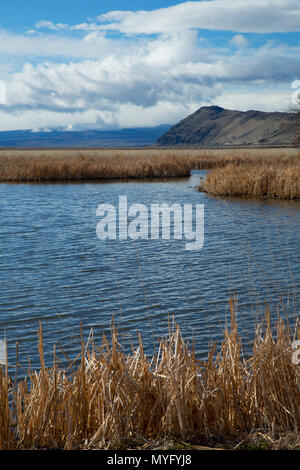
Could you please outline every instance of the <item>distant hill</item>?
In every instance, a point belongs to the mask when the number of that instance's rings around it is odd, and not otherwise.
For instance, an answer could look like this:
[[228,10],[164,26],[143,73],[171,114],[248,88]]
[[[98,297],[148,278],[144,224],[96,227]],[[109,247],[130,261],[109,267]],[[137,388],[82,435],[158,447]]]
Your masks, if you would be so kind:
[[217,106],[210,106],[201,108],[178,123],[170,128],[165,134],[157,139],[157,144],[161,146],[203,146],[207,147],[222,146],[262,146],[293,145],[297,132],[297,115],[293,113],[249,111],[245,112],[224,109]]
[[12,147],[16,148],[29,147],[37,147],[48,148],[54,147],[58,148],[69,147],[88,147],[92,148],[99,147],[137,147],[152,146],[160,136],[166,132],[170,127],[170,125],[162,125],[155,127],[150,127],[103,131],[97,130],[75,131],[64,131],[38,132],[32,132],[31,130],[9,131],[4,131],[0,132],[0,147]]

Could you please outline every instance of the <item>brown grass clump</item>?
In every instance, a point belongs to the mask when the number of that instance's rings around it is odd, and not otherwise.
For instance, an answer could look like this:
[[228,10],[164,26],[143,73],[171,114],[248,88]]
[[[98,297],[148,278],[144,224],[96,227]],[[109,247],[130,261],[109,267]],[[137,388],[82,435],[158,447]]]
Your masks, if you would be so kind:
[[0,181],[14,182],[21,181],[41,182],[46,181],[72,181],[95,180],[126,179],[131,178],[136,179],[174,177],[189,176],[191,168],[198,166],[195,157],[189,155],[185,156],[179,156],[171,154],[147,156],[138,156],[124,155],[117,153],[110,155],[94,155],[92,154],[87,156],[83,153],[72,156],[56,155],[50,155],[46,158],[35,156],[0,157]]
[[273,162],[265,162],[254,165],[247,164],[239,166],[234,164],[230,164],[224,168],[219,168],[212,171],[208,174],[204,183],[199,189],[215,196],[252,197],[290,199],[300,199],[300,159],[293,159],[283,160],[275,165]]
[[256,331],[252,354],[248,359],[244,358],[231,301],[231,329],[226,328],[223,343],[218,354],[213,347],[204,363],[198,360],[183,339],[177,325],[171,330],[169,337],[161,340],[156,354],[152,358],[145,355],[141,338],[138,349],[127,355],[122,350],[114,327],[111,344],[104,338],[101,347],[82,348],[79,365],[65,369],[60,368],[56,355],[53,368],[46,368],[43,357],[42,331],[39,329],[39,350],[41,361],[41,371],[29,370],[27,379],[12,384],[6,370],[0,370],[0,449],[61,448],[65,449],[94,448],[104,448],[131,439],[141,442],[168,436],[186,441],[209,442],[224,438],[236,442],[256,432],[273,442],[289,434],[299,443],[300,409],[300,367],[292,362],[292,336],[288,324],[278,319],[275,334],[271,326],[269,310],[267,311],[264,332]]
[[167,178],[189,176],[192,169],[204,169],[223,168],[229,164],[242,165],[256,165],[270,159],[276,166],[285,154],[291,159],[296,157],[298,149],[269,149],[193,150],[132,149],[132,150],[23,150],[16,151],[0,150],[0,182],[39,182],[99,180],[120,179]]

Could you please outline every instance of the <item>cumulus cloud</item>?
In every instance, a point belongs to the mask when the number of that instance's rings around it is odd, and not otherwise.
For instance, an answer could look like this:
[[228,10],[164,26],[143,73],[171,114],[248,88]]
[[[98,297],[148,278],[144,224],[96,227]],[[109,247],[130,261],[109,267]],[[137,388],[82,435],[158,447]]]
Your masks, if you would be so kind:
[[249,44],[248,40],[243,36],[244,35],[239,34],[233,37],[230,42],[231,42],[232,45],[238,48],[242,48],[248,46]]
[[[267,87],[275,83],[287,82],[291,76],[300,75],[300,60],[296,58],[273,55],[269,52],[260,54],[255,50],[243,57],[239,54],[235,55],[208,57],[205,50],[200,50],[196,33],[191,31],[167,35],[137,44],[132,48],[105,55],[97,60],[82,60],[74,62],[62,63],[45,62],[35,65],[29,63],[25,64],[20,72],[12,74],[7,85],[7,102],[6,109],[14,113],[22,110],[37,109],[59,113],[78,113],[91,109],[103,112],[102,122],[110,124],[112,112],[118,121],[121,109],[142,109],[148,113],[148,109],[161,109],[163,103],[172,106],[183,102],[187,109],[207,103],[213,103],[223,92],[226,86],[232,87],[247,84],[248,87],[263,86]],[[261,103],[256,99],[252,106],[261,107]],[[141,119],[145,120],[145,112]]]
[[[210,74],[206,72],[207,64],[193,61],[198,60],[197,37],[193,32],[187,32],[170,36],[140,44],[138,48],[130,49],[125,53],[111,54],[98,60],[89,60],[59,64],[51,63],[45,63],[34,66],[28,63],[24,66],[20,72],[12,75],[8,88],[7,106],[13,108],[22,108],[34,107],[59,111],[84,109],[92,106],[101,109],[105,108],[112,109],[119,105],[129,103],[136,106],[151,107],[162,101],[173,102],[180,102],[183,96],[186,102],[196,101],[202,96],[214,98],[219,87],[211,80]],[[192,71],[181,74],[182,64]],[[192,67],[198,67],[196,80],[194,79]]]
[[[145,12],[111,12],[92,21],[73,26],[41,20],[36,24],[32,34],[21,35],[0,31],[0,53],[4,58],[0,66],[0,80],[5,77],[7,92],[6,106],[0,106],[0,129],[26,128],[45,129],[59,127],[76,129],[80,128],[123,127],[153,125],[175,122],[204,105],[215,104],[234,109],[288,110],[290,106],[292,80],[300,76],[300,49],[275,42],[268,42],[255,49],[244,35],[245,28],[263,28],[276,31],[279,14],[281,27],[293,32],[296,22],[300,30],[299,11],[299,0],[254,0],[250,3],[243,0],[212,0],[200,2],[187,2],[170,8]],[[233,29],[232,38],[218,47],[210,40],[202,40],[201,27],[208,29]],[[297,100],[299,89],[295,88],[294,93]],[[123,34],[110,34],[109,31],[118,31]],[[257,8],[261,19],[258,23]]]

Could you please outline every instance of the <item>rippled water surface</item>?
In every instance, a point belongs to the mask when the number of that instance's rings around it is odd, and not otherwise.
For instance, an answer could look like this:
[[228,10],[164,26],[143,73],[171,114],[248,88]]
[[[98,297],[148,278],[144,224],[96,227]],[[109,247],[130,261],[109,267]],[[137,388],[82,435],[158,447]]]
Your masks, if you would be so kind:
[[[270,304],[275,319],[278,311],[294,319],[299,311],[300,262],[300,202],[278,201],[256,201],[213,198],[194,190],[200,176],[196,174],[189,179],[148,182],[127,182],[72,184],[33,184],[0,185],[0,283],[0,337],[6,336],[9,346],[9,361],[14,362],[15,341],[19,342],[20,361],[25,364],[29,355],[34,366],[38,365],[37,348],[37,335],[38,321],[42,320],[47,363],[51,364],[53,345],[59,343],[69,355],[74,356],[80,349],[79,329],[81,321],[85,339],[92,327],[96,341],[100,341],[103,333],[109,333],[112,315],[120,326],[121,342],[125,348],[136,341],[137,332],[142,332],[146,348],[149,352],[153,351],[153,342],[168,330],[168,316],[174,315],[181,328],[184,337],[194,341],[197,355],[205,357],[209,342],[222,339],[222,329],[228,316],[228,298],[235,293],[239,302],[237,317],[245,343],[252,337],[255,325],[261,318],[266,302]],[[185,251],[185,241],[177,240],[99,241],[96,235],[96,207],[103,202],[118,205],[119,195],[127,195],[129,204],[142,203],[149,207],[153,202],[205,204],[205,245],[201,251]]]

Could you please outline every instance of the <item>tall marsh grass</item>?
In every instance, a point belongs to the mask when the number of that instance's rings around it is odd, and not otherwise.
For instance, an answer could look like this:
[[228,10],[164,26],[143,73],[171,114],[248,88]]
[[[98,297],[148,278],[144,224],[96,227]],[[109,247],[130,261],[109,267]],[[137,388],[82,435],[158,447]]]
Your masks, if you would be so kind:
[[245,359],[234,315],[234,304],[230,301],[231,315],[231,326],[225,329],[223,344],[217,354],[215,346],[210,349],[206,362],[197,360],[193,351],[183,339],[178,326],[170,326],[169,337],[161,339],[158,349],[151,358],[145,354],[141,337],[137,349],[128,354],[124,353],[119,343],[116,328],[112,327],[112,338],[110,343],[104,336],[101,347],[96,348],[92,341],[86,348],[83,344],[78,363],[74,371],[74,363],[67,368],[61,368],[54,351],[54,366],[47,368],[44,360],[42,330],[40,326],[38,346],[41,364],[40,370],[29,370],[27,378],[20,381],[10,379],[6,368],[0,371],[0,449],[33,449],[38,448],[89,449],[106,448],[128,440],[145,443],[148,439],[177,438],[187,442],[216,442],[224,438],[237,442],[258,432],[274,443],[289,434],[299,440],[300,414],[300,367],[292,362],[292,341],[295,337],[287,323],[279,318],[275,329],[271,326],[270,313],[267,309],[265,328],[255,331],[252,354]]
[[300,158],[296,159],[286,159],[275,163],[271,161],[257,162],[255,166],[248,163],[242,165],[230,164],[223,168],[219,168],[209,172],[203,184],[199,189],[215,196],[226,196],[255,197],[281,199],[300,199]]
[[140,150],[20,150],[0,150],[0,182],[35,182],[101,180],[134,178],[138,179],[147,178],[165,178],[189,176],[192,169],[204,169],[223,168],[229,164],[242,165],[256,165],[270,159],[275,164],[279,163],[283,156],[293,160],[299,153],[298,149],[271,149],[193,150],[138,149]]

